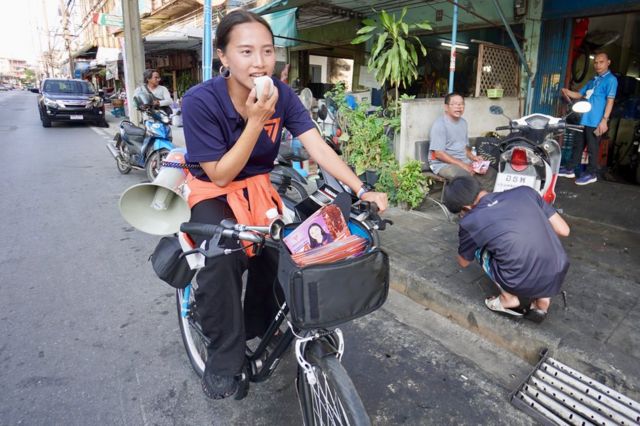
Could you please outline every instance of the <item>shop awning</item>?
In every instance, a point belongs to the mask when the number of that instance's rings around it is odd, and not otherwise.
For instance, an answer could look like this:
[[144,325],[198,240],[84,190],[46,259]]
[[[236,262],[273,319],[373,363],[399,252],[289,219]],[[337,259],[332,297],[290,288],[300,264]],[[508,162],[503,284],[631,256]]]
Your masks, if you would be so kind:
[[117,61],[121,59],[120,48],[115,48],[101,47],[99,46],[97,50],[96,59],[97,64],[104,65],[108,62]]
[[297,39],[296,16],[297,8],[292,8],[265,15],[262,16],[270,25],[275,37],[275,45],[281,47],[288,47],[297,45],[299,43],[292,39]]

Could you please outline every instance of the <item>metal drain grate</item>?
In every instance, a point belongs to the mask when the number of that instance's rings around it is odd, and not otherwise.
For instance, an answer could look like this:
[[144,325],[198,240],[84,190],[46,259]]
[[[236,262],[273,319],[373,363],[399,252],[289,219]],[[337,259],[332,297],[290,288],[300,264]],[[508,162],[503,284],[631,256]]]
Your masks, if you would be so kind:
[[640,404],[629,398],[569,367],[550,357],[548,351],[544,349],[541,359],[536,367],[526,380],[511,396],[511,401],[513,405],[524,411],[544,424],[565,425],[640,425]]

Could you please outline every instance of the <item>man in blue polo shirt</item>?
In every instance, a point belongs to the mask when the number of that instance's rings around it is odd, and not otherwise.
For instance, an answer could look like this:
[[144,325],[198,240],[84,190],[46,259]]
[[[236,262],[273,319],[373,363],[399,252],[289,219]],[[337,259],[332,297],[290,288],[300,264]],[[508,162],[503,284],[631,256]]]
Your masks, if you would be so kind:
[[539,194],[531,188],[523,186],[502,192],[489,193],[481,189],[480,184],[469,175],[453,179],[445,188],[443,202],[451,212],[464,214],[459,223],[459,244],[457,260],[461,267],[467,267],[475,258],[499,289],[500,296],[485,299],[485,305],[493,311],[516,317],[522,317],[519,297],[532,299],[530,306],[523,308],[525,317],[537,322],[543,321],[546,316],[552,297],[558,294],[569,266],[568,259],[558,236],[569,236],[569,227],[552,206],[543,201]]
[[571,178],[575,177],[574,169],[580,162],[583,150],[586,142],[589,161],[586,171],[574,181],[579,185],[586,185],[597,181],[597,162],[600,138],[608,129],[608,122],[612,110],[617,89],[617,79],[609,69],[611,61],[605,52],[600,52],[595,55],[593,64],[596,74],[578,93],[565,88],[561,90],[563,95],[571,99],[578,99],[585,98],[591,105],[591,110],[583,115],[580,124],[584,126],[583,137],[576,138],[576,143],[573,148],[572,157],[565,167],[560,168],[559,176]]

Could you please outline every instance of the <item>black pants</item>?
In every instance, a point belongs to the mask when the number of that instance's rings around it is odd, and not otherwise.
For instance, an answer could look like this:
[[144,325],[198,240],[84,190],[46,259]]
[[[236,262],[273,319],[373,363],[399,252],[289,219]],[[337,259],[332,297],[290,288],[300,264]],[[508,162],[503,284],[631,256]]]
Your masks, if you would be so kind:
[[[195,295],[198,315],[205,335],[212,340],[207,353],[211,361],[206,362],[217,375],[234,375],[240,372],[245,358],[245,344],[246,340],[263,335],[278,310],[278,306],[274,294],[274,285],[277,274],[278,251],[266,246],[260,256],[248,257],[241,251],[207,260],[197,276],[198,288]],[[193,207],[190,221],[196,223],[219,224],[223,218],[235,218],[228,204],[216,199],[201,201]],[[247,284],[244,301],[244,315],[241,300],[243,284],[242,273],[248,269]],[[238,248],[236,241],[225,241],[223,246],[229,248]],[[204,239],[201,237],[195,241],[199,246]]]
[[598,170],[597,161],[598,163],[599,147],[600,138],[594,134],[596,127],[591,127],[585,126],[581,137],[574,138],[575,144],[572,151],[572,157],[569,164],[565,165],[567,169],[573,169],[580,164],[585,144],[586,144],[589,157],[589,162],[586,169],[586,173],[597,174]]

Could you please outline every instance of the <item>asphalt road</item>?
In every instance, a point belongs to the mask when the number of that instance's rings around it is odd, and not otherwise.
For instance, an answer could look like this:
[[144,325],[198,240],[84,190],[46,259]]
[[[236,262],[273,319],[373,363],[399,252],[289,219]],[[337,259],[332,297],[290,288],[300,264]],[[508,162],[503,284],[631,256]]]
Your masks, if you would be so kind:
[[[174,292],[154,276],[147,259],[158,238],[134,230],[121,218],[117,205],[122,190],[145,179],[142,171],[120,176],[104,144],[117,128],[99,129],[85,125],[54,124],[51,129],[42,128],[37,114],[35,93],[13,91],[0,93],[1,191],[0,257],[0,425],[233,425],[237,424],[282,425],[301,424],[294,386],[295,361],[291,355],[268,382],[253,385],[246,400],[209,401],[201,392],[199,380],[192,371],[182,345],[176,315]],[[490,346],[476,336],[458,328],[407,299],[392,292],[386,305],[374,314],[342,327],[346,338],[345,364],[358,389],[375,425],[457,424],[531,424],[531,420],[508,404],[508,395],[533,367]]]

